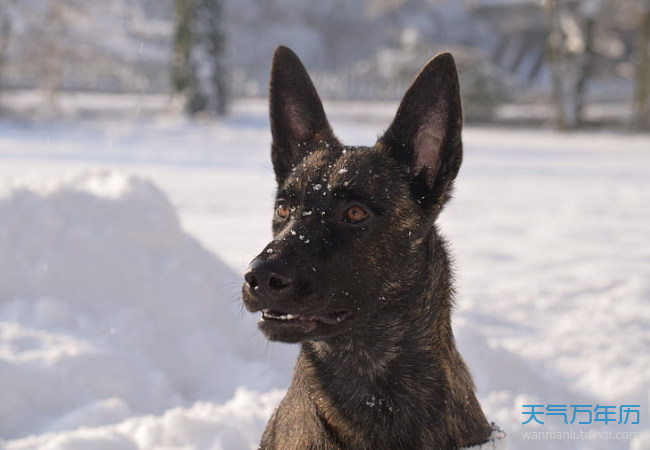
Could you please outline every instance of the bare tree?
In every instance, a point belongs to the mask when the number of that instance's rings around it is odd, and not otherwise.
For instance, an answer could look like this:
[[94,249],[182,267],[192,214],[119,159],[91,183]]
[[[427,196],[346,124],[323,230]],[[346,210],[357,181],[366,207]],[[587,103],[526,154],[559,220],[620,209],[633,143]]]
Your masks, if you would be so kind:
[[9,14],[10,3],[7,2],[0,5],[0,101],[3,88],[3,82],[2,77],[6,58],[6,54],[12,34],[12,23]]
[[223,0],[197,0],[196,21],[197,49],[196,54],[198,60],[196,65],[202,69],[199,75],[199,80],[202,84],[206,99],[205,110],[221,115],[225,114],[227,109],[228,97],[227,69],[225,61],[225,36],[223,20]]
[[634,116],[634,123],[635,127],[641,130],[650,130],[650,0],[642,0],[640,19],[638,27],[636,43],[636,66],[634,103],[635,107]]
[[194,0],[175,0],[175,22],[173,48],[171,81],[173,92],[185,96],[186,107],[192,109],[193,98],[197,95],[197,81],[195,75],[195,69],[192,65],[191,55],[193,38],[192,28],[193,24],[192,18],[194,7]]
[[585,102],[585,89],[591,75],[594,57],[594,34],[596,19],[601,7],[601,0],[546,0],[546,6],[548,17],[548,30],[547,49],[552,81],[552,94],[556,112],[556,126],[561,129],[571,129],[580,126],[583,122],[583,117]]
[[225,113],[227,108],[228,92],[226,65],[224,61],[225,49],[225,37],[222,20],[223,16],[222,0],[176,0],[176,23],[174,35],[174,46],[172,70],[172,86],[175,92],[183,96],[186,110],[191,115],[204,111],[211,112],[220,115]]
[[63,73],[65,61],[64,48],[64,11],[65,5],[61,5],[57,4],[56,0],[50,0],[45,18],[44,38],[41,43],[43,51],[43,66],[44,72],[42,82],[42,88],[45,95],[46,107],[52,112],[58,110],[58,102],[60,93],[63,83]]
[[59,109],[60,94],[66,80],[66,74],[70,74],[76,57],[79,53],[79,43],[82,41],[76,33],[80,23],[86,20],[88,13],[84,8],[84,2],[80,0],[44,0],[32,1],[22,0],[15,2],[15,12],[22,24],[19,35],[17,30],[15,40],[20,39],[21,60],[17,67],[27,80],[25,84],[38,87],[43,95],[43,102],[38,111],[48,114],[58,113]]

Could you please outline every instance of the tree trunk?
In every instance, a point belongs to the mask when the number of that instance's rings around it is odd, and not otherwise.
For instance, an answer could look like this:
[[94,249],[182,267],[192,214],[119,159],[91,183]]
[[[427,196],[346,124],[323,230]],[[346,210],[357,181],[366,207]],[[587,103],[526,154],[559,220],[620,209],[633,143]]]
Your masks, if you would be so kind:
[[9,43],[11,36],[12,26],[11,22],[9,18],[4,11],[0,10],[0,113],[2,112],[1,110],[2,100],[3,82],[2,78],[6,54]]
[[172,77],[172,84],[174,92],[184,97],[185,109],[191,116],[200,112],[210,112],[221,116],[227,111],[228,88],[224,59],[225,49],[225,36],[223,31],[222,10],[222,0],[176,0],[176,24],[174,36],[174,47]]
[[566,114],[567,106],[567,99],[565,98],[564,79],[565,74],[563,68],[566,58],[564,48],[564,38],[561,25],[561,6],[557,3],[562,0],[547,0],[546,4],[547,10],[548,29],[547,42],[547,54],[551,76],[552,99],[555,111],[555,126],[559,129],[567,129],[567,123]]
[[205,80],[206,104],[207,109],[218,115],[223,115],[227,112],[228,92],[228,87],[225,60],[225,34],[223,30],[223,0],[197,0],[201,6],[198,19],[202,21],[200,28],[201,32],[201,38],[198,43],[203,49],[206,59],[206,67],[208,75]]
[[48,13],[45,19],[45,23],[48,31],[46,35],[47,39],[44,43],[45,52],[43,81],[41,87],[43,90],[46,111],[50,114],[56,114],[60,109],[59,103],[61,91],[63,87],[63,75],[65,60],[64,37],[65,31],[65,27],[62,7],[53,0],[50,0]]
[[184,107],[189,114],[194,114],[204,108],[204,102],[201,96],[198,84],[196,69],[192,59],[192,51],[195,39],[194,24],[195,1],[191,0],[175,0],[175,22],[172,63],[172,72],[171,79],[173,92],[183,97]]
[[636,48],[636,57],[637,61],[635,79],[634,116],[634,125],[637,129],[646,131],[650,130],[650,0],[644,0],[640,23],[637,35]]
[[583,10],[582,23],[582,28],[584,44],[583,52],[577,55],[577,59],[575,93],[575,112],[573,126],[578,127],[584,125],[584,110],[586,102],[586,88],[592,72],[592,66],[595,54],[594,49],[594,39],[593,39],[596,20],[595,15]]
[[[556,128],[565,130],[576,128],[584,123],[584,114],[586,87],[591,74],[594,54],[593,39],[595,20],[600,4],[599,0],[582,0],[578,3],[567,0],[546,0],[548,26],[547,47],[547,55],[551,72],[552,94],[552,100],[555,107],[555,120]],[[574,5],[572,9],[570,2]]]

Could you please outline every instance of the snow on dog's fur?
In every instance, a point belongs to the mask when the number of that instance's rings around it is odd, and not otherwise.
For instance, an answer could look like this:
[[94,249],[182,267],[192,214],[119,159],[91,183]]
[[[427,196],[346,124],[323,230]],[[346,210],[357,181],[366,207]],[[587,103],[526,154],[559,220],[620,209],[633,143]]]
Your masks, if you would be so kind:
[[302,343],[291,387],[268,424],[261,443],[261,448],[423,448],[452,449],[484,444],[493,432],[477,401],[471,376],[456,348],[451,326],[451,311],[453,300],[452,276],[446,246],[434,222],[448,199],[462,160],[460,95],[455,64],[450,54],[439,54],[424,67],[405,95],[393,123],[373,147],[343,146],[332,132],[316,90],[296,54],[282,46],[275,53],[271,78],[272,158],[278,187],[273,225],[274,238],[249,266],[242,298],[248,311],[261,311],[260,329],[271,340]]

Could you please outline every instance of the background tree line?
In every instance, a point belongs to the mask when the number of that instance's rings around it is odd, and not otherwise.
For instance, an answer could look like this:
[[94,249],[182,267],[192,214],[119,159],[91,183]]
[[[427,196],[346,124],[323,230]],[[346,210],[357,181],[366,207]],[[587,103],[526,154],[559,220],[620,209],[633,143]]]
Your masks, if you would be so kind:
[[619,122],[640,129],[650,129],[650,0],[518,0],[411,0],[405,3],[388,0],[339,0],[317,3],[306,0],[146,0],[99,2],[79,0],[0,0],[0,93],[37,88],[43,95],[43,107],[56,111],[60,92],[172,93],[187,113],[225,114],[230,96],[265,96],[270,54],[277,44],[288,44],[300,53],[326,97],[352,99],[395,98],[426,59],[439,50],[450,49],[457,55],[469,119],[494,120],[501,104],[518,104],[525,113],[527,105],[552,104],[555,127],[567,129],[590,125],[589,107],[595,104],[621,104]]

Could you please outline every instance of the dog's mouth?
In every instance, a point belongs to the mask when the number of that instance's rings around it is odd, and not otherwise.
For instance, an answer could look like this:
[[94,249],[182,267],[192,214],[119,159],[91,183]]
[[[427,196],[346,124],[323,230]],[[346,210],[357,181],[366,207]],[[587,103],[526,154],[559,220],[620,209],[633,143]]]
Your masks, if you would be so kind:
[[[306,333],[313,332],[318,326],[324,326],[327,328],[341,324],[351,317],[352,313],[348,310],[337,310],[322,314],[306,314],[290,313],[272,309],[263,309],[260,321],[260,326],[267,334],[271,339],[276,334],[271,331],[283,329],[287,332],[299,329]],[[278,340],[286,340],[280,337]],[[279,333],[284,335],[284,332]]]

